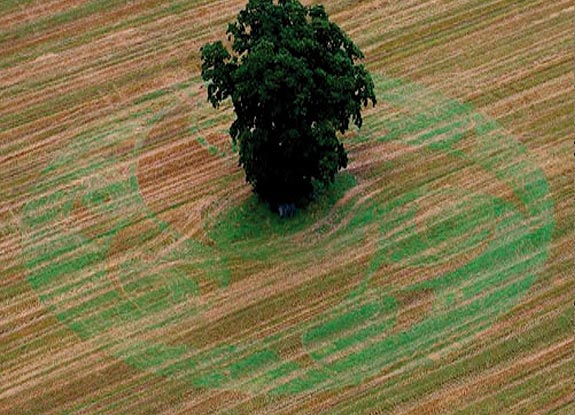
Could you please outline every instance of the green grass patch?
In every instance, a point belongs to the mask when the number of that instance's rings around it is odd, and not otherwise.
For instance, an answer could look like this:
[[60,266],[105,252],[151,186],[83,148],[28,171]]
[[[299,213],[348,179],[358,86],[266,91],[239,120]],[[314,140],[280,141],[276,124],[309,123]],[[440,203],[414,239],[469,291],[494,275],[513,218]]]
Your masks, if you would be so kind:
[[312,225],[320,218],[327,216],[335,204],[344,194],[356,184],[355,178],[350,174],[344,172],[336,176],[333,184],[305,209],[299,209],[292,218],[283,219],[275,212],[271,211],[268,205],[262,202],[254,195],[250,196],[242,205],[235,207],[216,220],[216,224],[211,231],[211,236],[217,241],[219,246],[227,246],[243,242],[253,246],[259,242],[263,243],[272,239],[289,235],[302,230]]

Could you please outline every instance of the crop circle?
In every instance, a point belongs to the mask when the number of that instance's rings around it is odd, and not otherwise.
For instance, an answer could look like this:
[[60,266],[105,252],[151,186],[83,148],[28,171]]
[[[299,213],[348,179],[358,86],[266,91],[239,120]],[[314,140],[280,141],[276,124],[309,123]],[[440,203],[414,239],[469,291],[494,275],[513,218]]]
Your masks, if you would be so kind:
[[[34,187],[35,197],[23,210],[23,252],[29,282],[52,313],[88,343],[140,369],[186,381],[196,388],[215,388],[262,393],[295,393],[354,385],[408,361],[421,361],[448,344],[467,341],[518,302],[531,286],[546,259],[554,221],[547,180],[519,143],[507,135],[499,125],[469,107],[416,84],[380,76],[375,78],[378,101],[385,104],[365,115],[363,130],[346,139],[352,161],[349,172],[339,176],[334,190],[291,221],[280,221],[251,199],[221,125],[230,115],[229,108],[221,117],[198,102],[185,106],[181,97],[196,86],[192,82],[175,91],[160,109],[141,118],[117,120],[117,127],[83,134],[53,160]],[[298,311],[313,310],[299,320],[288,319],[287,305]],[[256,307],[259,293],[271,297],[269,309]],[[249,326],[270,329],[255,333]],[[246,302],[236,310],[234,302]]]

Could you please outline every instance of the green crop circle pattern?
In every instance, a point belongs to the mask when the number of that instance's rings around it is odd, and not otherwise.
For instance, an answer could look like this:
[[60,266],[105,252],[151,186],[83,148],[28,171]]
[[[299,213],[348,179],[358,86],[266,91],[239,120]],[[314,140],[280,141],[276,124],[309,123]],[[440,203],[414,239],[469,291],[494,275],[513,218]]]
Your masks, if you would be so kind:
[[[49,310],[88,343],[135,367],[187,382],[193,387],[229,389],[259,393],[286,394],[341,387],[361,382],[406,359],[421,359],[448,343],[461,342],[492,324],[496,317],[512,307],[530,289],[547,257],[554,223],[553,208],[547,181],[520,143],[508,136],[497,123],[473,111],[470,107],[414,83],[376,76],[377,100],[390,108],[366,115],[362,132],[349,140],[353,143],[385,144],[395,142],[433,154],[445,154],[481,169],[512,192],[513,201],[486,193],[472,192],[456,186],[437,190],[427,182],[401,192],[383,189],[378,199],[362,201],[355,197],[337,205],[338,198],[358,184],[351,174],[339,176],[341,193],[324,204],[318,214],[329,213],[333,220],[320,226],[301,217],[283,226],[282,233],[266,234],[265,217],[256,230],[238,227],[249,215],[250,205],[227,211],[212,219],[210,231],[215,247],[186,237],[149,209],[140,192],[136,171],[137,157],[148,130],[178,102],[178,94],[187,93],[193,83],[185,83],[150,98],[166,97],[162,111],[147,110],[111,121],[112,126],[78,135],[43,171],[33,190],[36,197],[23,208],[22,237],[27,279]],[[233,256],[247,261],[267,256],[272,262],[298,250],[297,246],[282,252],[293,236],[312,227],[318,239],[303,247],[302,268],[315,258],[332,255],[325,238],[344,241],[348,230],[362,228],[361,238],[347,242],[355,247],[375,231],[376,244],[358,283],[340,303],[311,320],[278,334],[244,344],[221,344],[208,350],[163,341],[163,330],[181,320],[201,321],[203,313],[216,306],[208,301],[196,301],[202,294],[201,281],[209,281],[221,290],[234,290],[227,261]],[[428,278],[385,285],[385,267],[399,266],[406,270],[434,266],[467,250],[478,253],[455,267]],[[430,296],[431,308],[426,316],[410,325],[399,324],[400,298],[423,294]],[[422,200],[437,191],[446,192],[454,211],[439,220],[418,216]],[[311,365],[282,357],[276,348],[283,336],[297,336]],[[147,226],[118,254],[114,251],[119,234],[138,221]],[[90,156],[94,151],[123,142],[134,143],[126,154]],[[200,136],[203,124],[193,121],[190,130],[211,154],[219,151]],[[81,228],[82,209],[102,219],[90,228]],[[390,169],[396,167],[392,159],[383,163]],[[140,99],[133,105],[142,107],[146,99]]]

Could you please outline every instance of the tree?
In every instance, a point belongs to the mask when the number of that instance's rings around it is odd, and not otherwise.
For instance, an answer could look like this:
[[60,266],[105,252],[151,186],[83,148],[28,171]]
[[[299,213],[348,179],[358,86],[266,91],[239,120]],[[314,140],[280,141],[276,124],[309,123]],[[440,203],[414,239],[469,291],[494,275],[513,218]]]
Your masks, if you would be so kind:
[[202,79],[207,82],[208,99],[216,109],[223,100],[231,97],[236,117],[230,128],[231,141],[239,147],[239,162],[255,192],[275,209],[282,204],[305,204],[315,185],[327,186],[332,183],[338,170],[347,167],[347,154],[337,135],[337,131],[344,135],[351,121],[360,128],[362,123],[361,108],[368,105],[370,99],[375,106],[376,100],[372,78],[363,65],[354,63],[365,56],[334,22],[330,22],[322,5],[305,7],[296,0],[249,0],[246,7],[227,28],[227,39],[231,46],[231,54],[220,40],[200,48],[202,61]]

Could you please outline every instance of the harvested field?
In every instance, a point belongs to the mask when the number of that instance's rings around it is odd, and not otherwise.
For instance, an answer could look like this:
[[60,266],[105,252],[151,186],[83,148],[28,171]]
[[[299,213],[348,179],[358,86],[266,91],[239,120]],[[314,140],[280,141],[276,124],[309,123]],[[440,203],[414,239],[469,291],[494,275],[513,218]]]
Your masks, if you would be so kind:
[[230,105],[215,110],[209,106],[200,76],[199,46],[223,37],[228,24],[245,4],[238,1],[4,0],[0,7],[0,414],[573,414],[573,276],[574,254],[573,72],[574,50],[572,1],[494,0],[324,2],[328,13],[366,54],[365,64],[374,76],[378,106],[366,110],[362,129],[350,131],[343,139],[350,156],[350,167],[339,174],[331,190],[289,220],[280,220],[252,197],[227,132],[234,115]]

